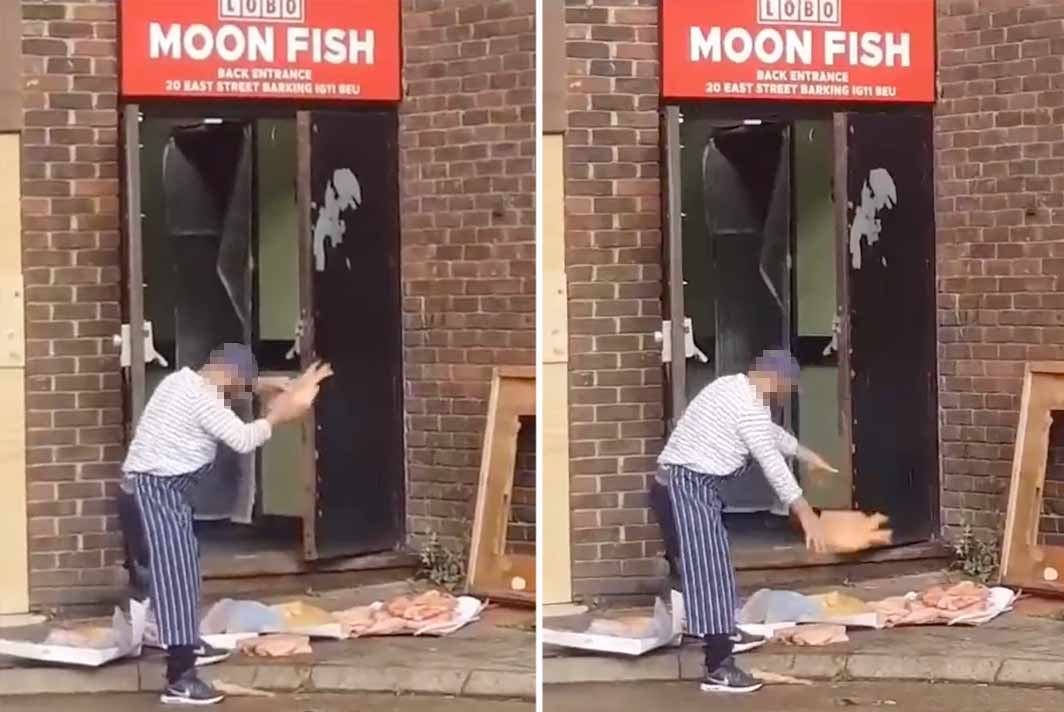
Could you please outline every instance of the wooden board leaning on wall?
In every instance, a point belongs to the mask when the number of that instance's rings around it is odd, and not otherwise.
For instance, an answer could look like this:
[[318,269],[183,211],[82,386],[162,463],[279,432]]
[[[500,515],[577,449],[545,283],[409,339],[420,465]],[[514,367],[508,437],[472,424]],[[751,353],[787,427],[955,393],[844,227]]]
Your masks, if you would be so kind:
[[495,368],[488,408],[468,569],[467,591],[493,599],[534,606],[536,598],[536,565],[534,556],[512,554],[506,552],[507,528],[511,512],[518,439],[522,417],[533,417],[536,413],[535,369],[530,367]]

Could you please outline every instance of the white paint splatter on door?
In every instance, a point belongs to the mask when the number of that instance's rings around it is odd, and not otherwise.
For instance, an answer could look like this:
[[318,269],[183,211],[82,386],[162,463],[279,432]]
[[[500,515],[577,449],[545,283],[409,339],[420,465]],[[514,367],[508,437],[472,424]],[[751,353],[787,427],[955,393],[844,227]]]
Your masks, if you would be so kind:
[[315,269],[320,272],[324,271],[326,263],[326,240],[333,249],[341,244],[346,236],[346,222],[340,217],[343,210],[357,210],[362,203],[362,193],[359,180],[350,169],[337,169],[326,187],[323,204],[319,209],[317,220],[314,227],[313,242],[313,249],[315,261]]
[[849,249],[851,253],[853,269],[860,269],[862,264],[861,242],[863,238],[870,247],[879,240],[882,228],[878,213],[885,209],[893,209],[898,203],[898,195],[895,181],[886,169],[876,168],[871,171],[862,188],[861,201],[855,212],[849,235]]

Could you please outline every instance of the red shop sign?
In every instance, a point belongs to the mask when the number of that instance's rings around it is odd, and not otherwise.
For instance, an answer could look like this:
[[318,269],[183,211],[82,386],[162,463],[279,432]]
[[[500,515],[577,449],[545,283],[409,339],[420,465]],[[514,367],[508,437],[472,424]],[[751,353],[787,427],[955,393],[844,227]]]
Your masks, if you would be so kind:
[[121,92],[126,97],[159,98],[279,99],[351,101],[396,101],[400,100],[401,24],[400,0],[120,0]]
[[662,92],[665,99],[726,99],[855,102],[935,102],[935,0],[661,0]]

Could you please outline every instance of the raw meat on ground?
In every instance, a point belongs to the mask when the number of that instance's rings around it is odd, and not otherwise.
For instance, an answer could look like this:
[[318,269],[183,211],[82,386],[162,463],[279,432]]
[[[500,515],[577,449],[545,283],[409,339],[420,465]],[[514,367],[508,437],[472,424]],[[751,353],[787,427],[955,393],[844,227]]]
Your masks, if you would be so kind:
[[277,634],[250,639],[240,644],[240,651],[248,655],[256,657],[284,657],[298,655],[308,655],[312,653],[309,636]]
[[403,595],[392,599],[381,605],[361,606],[337,613],[336,618],[349,627],[352,637],[412,634],[430,625],[444,624],[453,621],[457,611],[458,599],[441,591],[432,590],[416,596]]

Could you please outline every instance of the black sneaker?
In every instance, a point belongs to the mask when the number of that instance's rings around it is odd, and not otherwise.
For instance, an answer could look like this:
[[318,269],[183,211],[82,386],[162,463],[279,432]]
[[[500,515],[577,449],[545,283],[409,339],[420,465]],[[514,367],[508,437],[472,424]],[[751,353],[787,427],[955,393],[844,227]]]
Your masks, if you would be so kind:
[[728,658],[717,670],[707,673],[703,679],[700,688],[703,692],[750,693],[759,690],[764,684],[736,666],[732,658]]
[[733,644],[732,652],[736,654],[750,651],[760,647],[766,644],[768,639],[763,636],[754,635],[743,631],[737,628],[737,632],[730,637]]
[[217,704],[224,700],[224,695],[216,690],[193,673],[189,673],[175,683],[168,685],[161,696],[161,703],[169,705],[205,706]]
[[201,640],[195,649],[196,661],[196,666],[199,667],[216,664],[224,661],[230,658],[232,654],[231,651],[216,648]]

